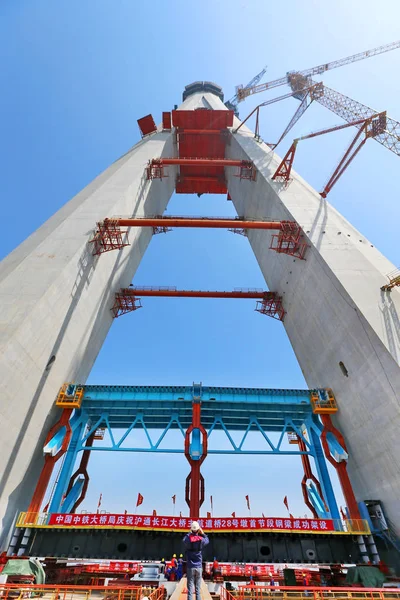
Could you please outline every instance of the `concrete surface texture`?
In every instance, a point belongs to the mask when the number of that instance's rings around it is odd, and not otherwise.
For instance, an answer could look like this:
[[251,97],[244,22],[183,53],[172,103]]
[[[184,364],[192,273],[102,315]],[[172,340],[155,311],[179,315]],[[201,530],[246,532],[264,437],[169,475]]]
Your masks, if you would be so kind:
[[145,167],[149,159],[159,156],[174,156],[175,146],[170,132],[159,132],[141,141],[71,200],[4,260],[0,266],[0,344],[2,359],[0,369],[1,393],[0,418],[0,548],[4,548],[16,512],[27,508],[43,463],[42,443],[59,410],[52,410],[60,385],[66,381],[85,382],[112,323],[111,309],[116,291],[121,287],[129,285],[152,236],[152,228],[131,229],[129,233],[130,246],[94,257],[90,240],[97,222],[114,215],[135,215],[162,214],[174,189],[175,167],[169,167],[170,177],[163,180],[146,181]]
[[[257,168],[257,181],[240,181],[227,169],[228,188],[238,214],[245,217],[295,221],[301,225],[308,248],[304,261],[269,250],[272,232],[252,230],[248,232],[248,238],[269,289],[282,295],[285,312],[284,326],[309,387],[332,387],[338,402],[339,412],[335,422],[346,439],[350,456],[349,473],[358,500],[380,499],[396,530],[400,532],[400,367],[400,290],[395,288],[390,294],[379,289],[388,281],[385,275],[395,268],[374,246],[296,173],[292,170],[292,181],[288,186],[270,180],[282,160],[265,144],[257,142],[249,129],[242,127],[227,148],[228,158],[253,160]],[[347,374],[343,370],[338,363],[343,363]]]
[[[247,217],[296,220],[303,227],[309,247],[305,261],[269,251],[270,231],[251,231],[248,237],[269,289],[282,295],[286,312],[284,325],[309,387],[333,387],[340,408],[338,423],[349,445],[350,473],[358,499],[380,499],[392,520],[400,525],[400,412],[399,408],[400,372],[400,292],[382,293],[379,288],[387,281],[385,275],[395,267],[305,182],[293,171],[293,182],[287,188],[270,180],[280,160],[265,144],[257,143],[248,128],[242,128],[227,147],[227,158],[253,159],[258,171],[256,182],[241,181],[233,176],[233,169],[227,169],[228,187],[238,214]],[[170,177],[149,183],[144,176],[147,160],[159,156],[175,156],[172,133],[159,132],[140,142],[68,203],[4,260],[0,268],[1,327],[0,331],[2,400],[0,410],[0,513],[3,549],[17,511],[26,509],[42,465],[42,444],[49,427],[55,421],[54,401],[61,385],[66,381],[85,382],[112,322],[111,311],[116,290],[130,283],[152,236],[150,227],[129,231],[130,247],[94,258],[88,243],[97,221],[115,215],[144,215],[163,214],[175,185],[173,167],[168,167]],[[208,93],[197,93],[187,98],[180,108],[226,108],[216,95]],[[349,376],[343,374],[338,362],[345,364]]]

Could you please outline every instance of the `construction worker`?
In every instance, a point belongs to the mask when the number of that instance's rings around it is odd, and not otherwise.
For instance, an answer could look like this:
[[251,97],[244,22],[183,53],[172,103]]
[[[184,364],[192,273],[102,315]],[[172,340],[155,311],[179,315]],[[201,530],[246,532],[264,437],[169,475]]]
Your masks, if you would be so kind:
[[202,566],[202,550],[209,542],[208,536],[204,533],[197,521],[193,521],[191,525],[191,529],[189,533],[184,536],[183,541],[186,550],[187,572],[187,585],[188,591],[187,600],[193,600],[193,592],[195,587],[196,600],[201,600]]
[[179,558],[177,562],[177,579],[179,582],[183,575],[183,554],[180,554]]
[[[302,583],[303,587],[308,587],[310,582],[310,579],[311,577],[309,573],[302,572]],[[304,593],[305,596],[308,596],[309,594],[308,590],[305,590]]]
[[221,575],[221,570],[219,566],[219,564],[215,556],[212,565],[212,573],[213,581],[215,581],[216,577],[220,575]]
[[162,558],[160,562],[160,573],[164,574],[165,572],[166,563],[165,562],[165,558]]

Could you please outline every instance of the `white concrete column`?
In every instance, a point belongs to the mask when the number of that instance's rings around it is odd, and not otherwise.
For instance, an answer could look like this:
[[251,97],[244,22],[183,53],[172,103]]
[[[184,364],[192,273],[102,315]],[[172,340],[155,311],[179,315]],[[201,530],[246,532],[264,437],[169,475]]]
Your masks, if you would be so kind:
[[269,250],[272,232],[251,229],[247,236],[269,289],[282,295],[286,313],[284,326],[309,387],[332,387],[338,401],[339,411],[336,423],[346,439],[349,450],[349,472],[358,500],[380,499],[391,518],[400,529],[400,368],[400,289],[395,289],[389,294],[379,290],[387,281],[386,274],[395,268],[376,248],[293,170],[291,182],[288,187],[271,179],[281,161],[266,144],[256,142],[252,131],[242,127],[227,147],[227,158],[253,160],[257,170],[257,181],[241,181],[227,168],[228,187],[238,214],[245,217],[296,221],[303,229],[309,246],[304,261]]
[[169,177],[163,180],[148,181],[144,170],[149,159],[162,156],[177,156],[172,132],[158,132],[142,140],[63,207],[4,260],[0,266],[0,345],[2,358],[0,368],[1,401],[0,409],[0,517],[2,521],[3,543],[16,512],[27,508],[42,464],[42,447],[43,439],[55,417],[53,406],[58,391],[63,382],[72,381],[84,383],[113,321],[111,311],[116,290],[130,283],[152,236],[152,228],[134,228],[129,231],[130,246],[94,257],[90,241],[97,222],[109,217],[120,215],[149,215],[162,214],[174,189],[176,168],[169,166]]

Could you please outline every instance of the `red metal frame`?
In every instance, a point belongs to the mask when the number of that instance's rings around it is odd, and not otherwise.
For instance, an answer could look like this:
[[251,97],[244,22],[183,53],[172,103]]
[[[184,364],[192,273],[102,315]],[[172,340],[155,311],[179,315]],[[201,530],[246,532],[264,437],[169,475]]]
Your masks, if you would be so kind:
[[286,221],[273,221],[251,220],[236,218],[226,218],[204,217],[198,218],[192,217],[166,216],[164,217],[157,217],[123,218],[113,219],[114,222],[123,227],[154,227],[169,228],[173,227],[180,228],[213,228],[248,229],[278,230],[293,236],[298,231],[300,236],[301,230],[299,226],[296,222]]
[[162,118],[163,130],[171,130],[172,126],[172,117],[171,112],[163,112],[162,114]]
[[[368,138],[377,136],[384,132],[386,127],[386,112],[382,112],[365,120],[363,127],[358,131],[352,142],[340,161],[338,165],[321,193],[322,198],[326,198],[332,188],[354,159],[365,143]],[[356,145],[360,137],[364,133],[365,137]]]
[[53,426],[49,431],[45,441],[45,447],[50,441],[56,432],[65,426],[66,432],[60,449],[54,457],[50,454],[46,454],[43,467],[28,509],[28,513],[39,513],[55,464],[67,450],[71,437],[72,432],[69,420],[73,409],[67,408],[62,411],[60,419]]
[[256,310],[262,314],[267,315],[279,320],[283,321],[285,313],[282,304],[282,298],[274,292],[267,292],[260,290],[235,290],[231,292],[221,291],[187,290],[179,290],[171,287],[161,288],[154,287],[142,288],[132,287],[121,289],[115,296],[115,301],[111,310],[115,318],[132,311],[136,310],[141,307],[140,297],[175,297],[198,298],[233,298],[258,299]]
[[89,243],[93,243],[93,255],[99,255],[103,253],[130,245],[128,239],[126,230],[121,230],[118,220],[112,219],[106,219],[103,221],[97,223],[97,227],[93,239],[89,240]]
[[138,125],[141,133],[142,138],[146,137],[148,135],[157,131],[157,128],[153,118],[151,114],[150,114],[137,120]]
[[[75,482],[79,475],[82,475],[84,479],[84,483],[79,497],[74,504],[71,510],[71,513],[75,513],[76,510],[85,498],[90,478],[87,471],[88,464],[90,456],[90,450],[84,450],[82,456],[80,464],[78,468],[72,475],[66,492],[67,497],[72,488]],[[84,446],[91,447],[96,437],[97,429],[88,437]]]
[[[229,127],[233,126],[233,111],[217,111],[205,109],[190,111],[173,111],[172,116],[177,135],[178,156],[183,159],[225,159],[226,147],[230,139]],[[179,165],[179,171],[175,185],[175,193],[195,193],[199,195],[206,193],[226,194],[227,190],[224,166],[206,165],[201,166],[189,164]]]
[[332,457],[327,439],[327,434],[330,433],[334,436],[345,451],[347,453],[347,449],[345,441],[341,433],[333,424],[329,414],[321,414],[320,417],[321,421],[324,426],[321,436],[321,441],[326,458],[332,465],[336,469],[349,514],[350,519],[353,520],[361,519],[356,498],[347,472],[347,461],[344,460],[339,462]]
[[[304,473],[301,483],[302,492],[304,501],[306,505],[310,510],[315,518],[319,518],[319,517],[314,507],[310,501],[307,491],[307,481],[312,480],[315,484],[318,492],[325,506],[325,509],[328,513],[328,509],[323,495],[321,486],[319,481],[312,472],[312,470],[308,454],[302,454],[301,457]],[[297,436],[297,442],[299,446],[299,450],[303,452],[307,452],[307,448],[305,443],[303,439]]]
[[[199,518],[200,514],[200,508],[204,502],[205,492],[204,478],[200,472],[200,468],[207,455],[208,442],[206,431],[201,423],[201,402],[192,402],[192,422],[185,434],[185,456],[191,467],[191,473],[186,477],[185,494],[185,499],[190,511],[190,518],[195,519]],[[190,435],[194,429],[199,429],[202,437],[202,454],[199,460],[192,459],[190,455]]]
[[[271,180],[276,180],[282,182],[289,182],[297,145],[299,141],[313,138],[322,135],[354,126],[358,127],[359,130],[335,170],[321,194],[324,199],[350,164],[365,143],[368,138],[378,136],[385,130],[386,122],[386,112],[382,112],[366,118],[355,120],[351,122],[318,131],[295,139],[289,149],[273,176]],[[356,145],[360,137],[364,132],[365,138]]]
[[[256,176],[256,170],[252,161],[227,159],[223,158],[200,158],[195,157],[191,158],[160,158],[150,160],[146,169],[147,179],[152,180],[157,178],[161,179],[168,176],[164,168],[166,166],[173,166],[188,167],[197,169],[201,168],[232,167],[238,167],[237,176],[243,179],[255,180]],[[198,175],[203,177],[205,175]]]
[[179,290],[174,287],[133,287],[122,289],[121,292],[128,296],[147,297],[167,297],[214,298],[227,298],[244,299],[242,298],[252,299],[271,300],[276,299],[276,294],[273,292],[267,292],[262,290],[242,289],[236,289],[233,291],[217,291],[195,290]]
[[297,145],[297,141],[295,140],[290,147],[276,171],[272,177],[272,180],[276,180],[280,182],[287,182],[290,180],[290,176],[295,154]]
[[269,316],[275,319],[282,321],[284,320],[285,312],[282,302],[282,298],[278,296],[273,297],[275,298],[267,299],[263,299],[262,301],[258,301],[255,310],[259,312],[264,315]]
[[112,310],[114,317],[115,318],[128,313],[142,308],[141,302],[140,298],[135,297],[134,295],[130,295],[122,293],[115,293],[115,300]]
[[290,255],[305,261],[304,256],[308,246],[302,239],[301,235],[302,231],[301,227],[296,222],[288,221],[281,221],[281,231],[277,234],[272,235],[271,239],[270,248],[278,253],[282,253]]

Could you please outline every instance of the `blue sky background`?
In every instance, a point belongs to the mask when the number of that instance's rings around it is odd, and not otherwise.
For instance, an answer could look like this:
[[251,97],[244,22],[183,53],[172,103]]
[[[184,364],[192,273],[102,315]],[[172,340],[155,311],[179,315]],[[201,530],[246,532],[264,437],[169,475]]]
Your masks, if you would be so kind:
[[[150,112],[158,123],[162,112],[180,103],[184,85],[203,78],[220,83],[229,99],[238,83],[244,84],[268,63],[265,81],[282,76],[289,70],[299,70],[396,40],[399,36],[400,5],[397,0],[382,0],[378,7],[372,0],[292,1],[281,4],[252,0],[187,1],[84,0],[3,0],[0,5],[0,56],[2,72],[0,156],[3,229],[0,244],[1,256],[5,256],[84,186],[141,138],[135,120]],[[101,384],[192,384],[261,387],[305,387],[305,383],[282,325],[255,312],[253,301],[145,299],[143,310],[115,322],[88,381]],[[138,284],[207,289],[266,286],[245,238],[223,231],[178,231],[154,238],[134,280]],[[328,197],[331,203],[396,264],[400,263],[398,248],[398,225],[400,214],[398,191],[399,158],[371,139]],[[293,514],[307,514],[300,495],[301,468],[299,458],[209,457],[203,465],[208,497],[214,495],[214,514],[246,513],[244,494],[251,496],[253,514],[283,515],[282,499],[287,493]],[[176,510],[186,512],[183,496],[188,467],[184,457],[96,454],[90,461],[91,485],[84,509],[96,509],[98,495],[103,492],[103,508],[112,511],[133,510],[138,490],[145,496],[144,512],[171,513],[171,495],[177,494]],[[400,121],[399,50],[327,73],[321,78],[326,84]],[[354,133],[349,130],[302,143],[296,157],[295,169],[318,189],[324,184]],[[224,196],[173,196],[167,212],[171,214],[231,215],[233,209]],[[276,141],[298,105],[291,99],[262,110],[261,135],[267,141]],[[339,118],[317,105],[311,106],[278,151],[282,156],[294,137],[341,122]],[[285,87],[247,100],[239,109],[243,118],[261,101],[286,92]]]

